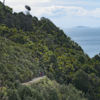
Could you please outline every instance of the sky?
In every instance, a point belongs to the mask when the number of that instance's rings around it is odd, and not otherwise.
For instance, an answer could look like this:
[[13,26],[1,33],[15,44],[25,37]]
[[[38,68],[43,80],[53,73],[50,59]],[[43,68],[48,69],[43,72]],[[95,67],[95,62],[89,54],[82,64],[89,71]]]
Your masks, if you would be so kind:
[[[30,13],[34,16],[37,16],[39,18],[44,17],[48,18],[52,21],[59,27],[64,28],[68,28],[78,26],[83,26],[96,27],[100,27],[100,0],[4,0],[6,1],[5,4],[13,8],[13,11],[16,12],[24,11],[25,13],[25,7],[23,6],[28,5],[32,8],[30,9],[32,9]],[[2,0],[0,0],[0,1],[4,1]]]

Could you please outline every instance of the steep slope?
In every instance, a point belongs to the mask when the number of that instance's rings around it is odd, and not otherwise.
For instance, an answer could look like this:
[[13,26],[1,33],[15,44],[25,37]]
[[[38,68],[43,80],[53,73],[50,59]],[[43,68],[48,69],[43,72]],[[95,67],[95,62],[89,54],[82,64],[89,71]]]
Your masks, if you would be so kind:
[[16,80],[20,80],[21,82],[30,80],[34,77],[36,77],[38,70],[38,65],[34,58],[32,57],[33,55],[32,51],[30,49],[26,48],[23,46],[19,44],[15,44],[15,43],[5,38],[0,37],[0,84],[1,86],[8,85],[14,84],[12,83]]
[[[14,96],[18,96],[18,94],[16,94],[16,90],[17,90],[20,83],[29,81],[30,80],[40,75],[39,73],[42,72],[52,80],[59,82],[59,84],[63,84],[67,85],[71,83],[72,84],[78,89],[84,92],[85,96],[90,100],[99,100],[100,98],[100,89],[99,91],[100,85],[100,64],[99,57],[94,57],[96,58],[91,59],[86,55],[80,46],[76,43],[69,38],[71,37],[66,36],[63,31],[54,25],[49,19],[43,17],[39,21],[37,17],[33,17],[30,15],[26,15],[23,13],[12,13],[11,8],[7,7],[11,10],[6,12],[5,14],[6,8],[1,2],[0,4],[1,15],[0,30],[0,84],[3,91],[3,95],[5,95],[11,93],[11,94],[15,93]],[[64,94],[67,93],[68,90],[64,90]],[[47,95],[50,95],[50,92],[47,92]],[[71,98],[71,100],[76,100],[75,98]],[[11,100],[15,100],[17,99],[12,97],[13,99]],[[39,90],[41,90],[41,88],[39,85]],[[32,92],[32,95],[34,95],[34,92]],[[59,99],[62,100],[67,100],[65,99]],[[42,100],[40,99],[35,99],[38,100]],[[29,98],[31,97],[29,94]],[[27,95],[27,91],[26,94],[24,95]],[[1,94],[0,96],[3,97]],[[46,87],[43,88],[46,89]],[[25,91],[20,91],[23,92]],[[61,90],[60,93],[62,92]],[[80,96],[79,99],[80,100]]]

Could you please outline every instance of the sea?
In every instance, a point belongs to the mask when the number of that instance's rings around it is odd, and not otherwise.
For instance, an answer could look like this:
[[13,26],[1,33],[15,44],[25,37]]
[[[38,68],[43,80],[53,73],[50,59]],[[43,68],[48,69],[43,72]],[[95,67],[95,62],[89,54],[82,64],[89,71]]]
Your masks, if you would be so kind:
[[81,46],[85,53],[89,55],[90,58],[91,56],[91,58],[100,53],[100,28],[92,28],[88,27],[78,26],[79,27],[69,28],[65,28],[64,31],[66,34],[68,36],[73,40],[79,44]]

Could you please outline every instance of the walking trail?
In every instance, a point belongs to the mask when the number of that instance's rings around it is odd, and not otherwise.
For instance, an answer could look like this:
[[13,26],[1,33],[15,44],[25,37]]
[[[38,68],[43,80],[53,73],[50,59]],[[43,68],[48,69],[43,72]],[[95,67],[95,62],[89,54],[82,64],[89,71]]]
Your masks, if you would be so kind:
[[28,82],[22,83],[22,85],[26,85],[27,87],[27,85],[31,85],[31,84],[39,82],[41,80],[46,78],[46,76],[42,76],[42,77],[35,78]]

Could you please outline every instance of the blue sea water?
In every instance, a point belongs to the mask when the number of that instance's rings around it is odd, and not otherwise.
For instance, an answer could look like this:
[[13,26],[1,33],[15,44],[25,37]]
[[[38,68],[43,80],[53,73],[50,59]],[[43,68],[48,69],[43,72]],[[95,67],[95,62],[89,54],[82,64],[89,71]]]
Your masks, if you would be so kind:
[[95,56],[95,55],[100,53],[100,28],[96,28],[82,27],[75,27],[77,28],[64,29],[65,33],[70,37],[71,37],[71,39],[78,43],[83,49],[85,53],[89,55],[91,57]]

